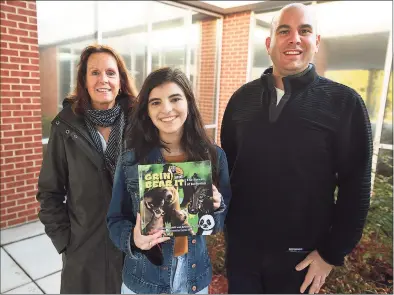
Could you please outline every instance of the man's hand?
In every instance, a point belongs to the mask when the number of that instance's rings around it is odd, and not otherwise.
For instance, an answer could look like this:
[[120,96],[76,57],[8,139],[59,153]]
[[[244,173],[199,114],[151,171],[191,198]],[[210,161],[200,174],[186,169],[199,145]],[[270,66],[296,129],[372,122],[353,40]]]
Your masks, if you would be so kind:
[[327,277],[333,268],[333,265],[329,264],[324,261],[316,250],[314,250],[301,262],[296,266],[296,270],[300,271],[304,269],[309,266],[308,272],[302,285],[299,292],[303,293],[312,282],[313,282],[309,290],[309,294],[317,294],[325,282],[326,277]]

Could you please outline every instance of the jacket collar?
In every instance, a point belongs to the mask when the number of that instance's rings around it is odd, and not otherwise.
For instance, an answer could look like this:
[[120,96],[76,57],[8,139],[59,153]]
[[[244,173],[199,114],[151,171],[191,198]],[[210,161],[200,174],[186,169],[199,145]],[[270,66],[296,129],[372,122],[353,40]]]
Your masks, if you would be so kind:
[[[80,133],[87,140],[94,145],[89,134],[85,124],[84,117],[81,115],[74,113],[71,107],[73,103],[67,98],[63,100],[63,110],[59,113],[58,117],[65,123]],[[117,100],[121,107],[125,115],[126,120],[127,122],[127,117],[130,106],[130,101],[128,96],[122,96]]]
[[[302,72],[294,75],[287,76],[282,78],[284,85],[286,93],[293,93],[303,89],[314,81],[318,76],[314,65],[311,62],[306,69]],[[274,76],[272,75],[273,71],[273,67],[268,67],[261,76],[262,81],[265,82],[268,87],[273,90],[275,85],[274,80]]]
[[64,107],[62,111],[58,114],[58,118],[67,125],[75,131],[76,131],[82,136],[90,143],[94,146],[95,146],[87,130],[83,116],[75,113],[74,112],[71,107],[71,104],[69,104]]
[[165,163],[165,161],[160,149],[161,148],[155,147],[149,152],[148,157],[148,161],[152,163]]
[[[71,109],[72,103],[67,97],[63,101],[63,109],[59,114],[59,118],[72,127],[78,130],[79,131],[85,131],[86,134],[88,134],[87,131],[85,124],[85,121],[82,115],[77,114]],[[117,98],[117,101],[122,109],[125,115],[126,121],[127,119],[128,112],[131,106],[129,97],[125,96],[124,96]]]

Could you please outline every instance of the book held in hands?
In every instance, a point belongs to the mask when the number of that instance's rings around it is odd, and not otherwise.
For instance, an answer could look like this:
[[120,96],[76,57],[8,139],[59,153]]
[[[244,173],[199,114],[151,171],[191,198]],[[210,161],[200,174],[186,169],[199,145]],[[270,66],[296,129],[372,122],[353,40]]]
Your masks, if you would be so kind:
[[139,185],[141,226],[142,234],[147,235],[152,234],[162,229],[165,231],[165,235],[170,236],[201,235],[211,235],[215,222],[213,216],[213,210],[212,172],[210,161],[198,161],[194,162],[188,162],[157,164],[138,165]]

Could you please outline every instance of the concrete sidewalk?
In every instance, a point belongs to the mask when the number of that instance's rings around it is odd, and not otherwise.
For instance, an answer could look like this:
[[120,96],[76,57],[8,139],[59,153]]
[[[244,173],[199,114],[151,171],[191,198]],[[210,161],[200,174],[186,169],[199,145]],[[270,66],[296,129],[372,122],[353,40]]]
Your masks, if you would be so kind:
[[60,290],[60,273],[62,266],[62,261],[61,256],[57,252],[51,241],[44,232],[44,226],[38,221],[37,221],[0,231],[1,243],[1,294],[59,294]]

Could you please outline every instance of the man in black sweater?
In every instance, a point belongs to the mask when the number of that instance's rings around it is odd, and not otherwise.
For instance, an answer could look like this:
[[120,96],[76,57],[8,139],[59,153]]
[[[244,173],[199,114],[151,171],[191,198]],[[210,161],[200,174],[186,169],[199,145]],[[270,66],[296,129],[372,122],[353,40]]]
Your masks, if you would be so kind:
[[[316,21],[307,7],[301,4],[292,4],[283,8],[272,23],[271,35],[266,41],[266,46],[274,66],[266,70],[260,78],[244,85],[233,94],[224,113],[221,132],[221,144],[227,155],[233,194],[226,221],[227,254],[226,259],[229,293],[303,293],[307,291],[311,294],[317,293],[334,266],[342,265],[346,255],[351,252],[361,237],[370,203],[372,145],[371,127],[367,111],[362,99],[353,89],[319,76],[311,62],[319,47],[320,37],[316,31]],[[338,193],[336,197],[335,190],[338,186]]]

